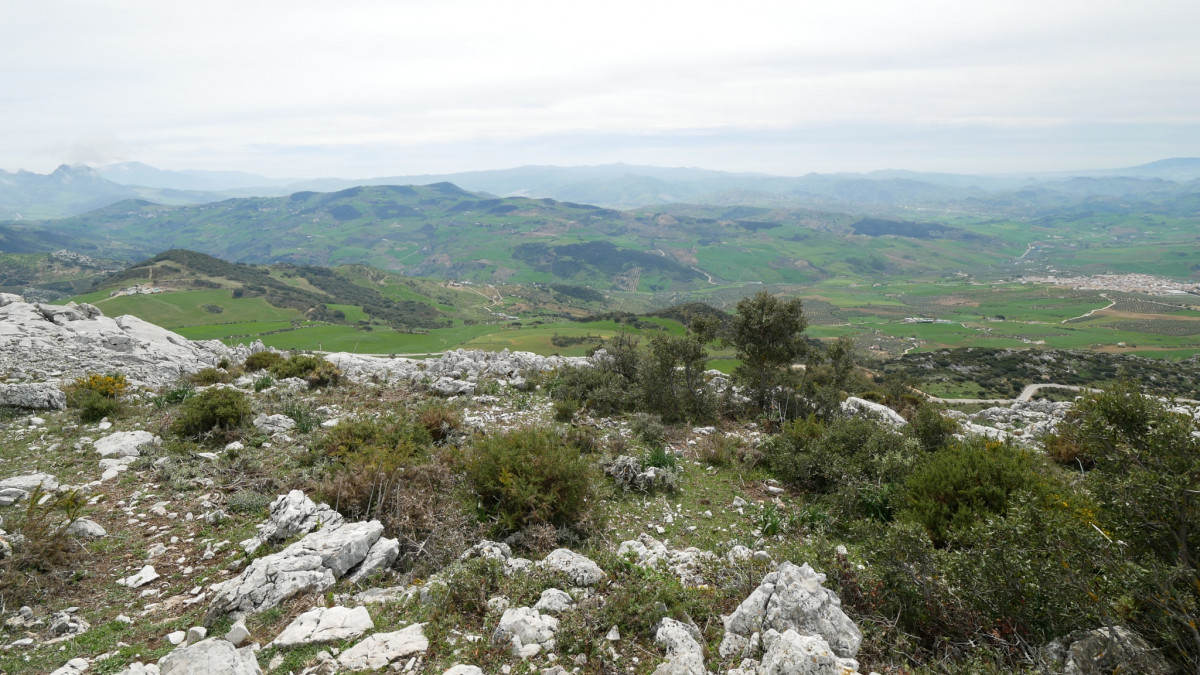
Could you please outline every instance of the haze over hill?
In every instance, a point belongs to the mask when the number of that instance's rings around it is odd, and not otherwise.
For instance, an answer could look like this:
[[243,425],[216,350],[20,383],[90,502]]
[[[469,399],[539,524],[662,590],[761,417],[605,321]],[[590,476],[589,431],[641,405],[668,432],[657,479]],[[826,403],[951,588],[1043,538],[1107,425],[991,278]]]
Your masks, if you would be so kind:
[[1193,207],[1200,187],[1200,158],[1175,158],[1123,169],[1011,175],[972,175],[891,170],[866,173],[807,174],[799,177],[620,164],[575,167],[525,166],[502,170],[364,178],[271,178],[238,171],[168,171],[131,161],[95,167],[62,166],[50,174],[0,172],[0,219],[43,219],[77,215],[133,197],[161,204],[200,204],[236,197],[282,196],[303,191],[336,191],[358,186],[385,185],[422,185],[447,181],[468,190],[502,196],[546,198],[624,209],[676,203],[743,204],[817,208],[862,213],[891,213],[914,208],[1028,215],[1072,207],[1080,202],[1134,199],[1178,213]]

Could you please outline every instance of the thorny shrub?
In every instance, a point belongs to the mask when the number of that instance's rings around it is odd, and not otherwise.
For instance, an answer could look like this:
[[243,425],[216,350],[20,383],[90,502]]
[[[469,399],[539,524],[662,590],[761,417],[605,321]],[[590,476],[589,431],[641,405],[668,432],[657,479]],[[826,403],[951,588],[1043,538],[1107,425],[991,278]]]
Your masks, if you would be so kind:
[[9,607],[33,604],[55,593],[75,578],[78,558],[84,549],[74,538],[66,535],[64,530],[81,517],[86,500],[78,491],[55,492],[43,503],[48,494],[39,485],[26,498],[24,511],[17,518],[4,523],[13,533],[0,540],[0,546],[8,547],[8,555],[0,559],[0,601]]
[[252,415],[249,400],[243,392],[227,387],[214,387],[188,399],[182,405],[180,414],[171,427],[172,431],[180,437],[193,438],[212,432],[227,436],[243,424]]
[[546,523],[559,527],[579,526],[587,519],[593,506],[594,471],[591,465],[553,429],[525,428],[478,438],[469,449],[460,455],[460,464],[477,499],[481,517],[491,520],[497,532],[512,533],[531,525]]

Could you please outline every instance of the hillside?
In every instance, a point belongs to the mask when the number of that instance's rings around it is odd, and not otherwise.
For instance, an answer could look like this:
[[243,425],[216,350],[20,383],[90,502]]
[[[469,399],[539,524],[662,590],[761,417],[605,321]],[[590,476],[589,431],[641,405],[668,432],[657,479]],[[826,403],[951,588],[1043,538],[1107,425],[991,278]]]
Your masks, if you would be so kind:
[[[1097,663],[1116,672],[1189,672],[1197,663],[1184,634],[1196,618],[1194,598],[1195,562],[1177,557],[1177,544],[1196,547],[1198,407],[1146,397],[1132,382],[1069,402],[1039,400],[964,412],[926,404],[896,381],[867,379],[844,354],[804,344],[804,372],[768,356],[772,403],[753,404],[754,374],[713,374],[705,347],[681,332],[590,358],[543,357],[523,352],[456,351],[423,361],[346,354],[296,355],[189,340],[128,317],[108,318],[91,306],[46,307],[0,295],[0,510],[0,594],[6,605],[0,666],[6,673],[342,673],[399,670],[457,675],[533,670],[584,675],[750,671],[851,675],[861,673],[1022,672],[1066,675]],[[753,303],[739,307],[732,323],[757,315]],[[742,334],[739,345],[763,344],[757,331]]]
[[651,292],[697,289],[731,282],[806,283],[837,275],[936,274],[952,267],[978,268],[1002,262],[1005,252],[1019,254],[1021,244],[996,239],[1013,235],[988,232],[968,236],[955,224],[935,228],[945,238],[853,237],[854,216],[801,210],[736,207],[701,207],[623,212],[548,199],[498,198],[467,192],[449,184],[353,188],[335,193],[296,193],[288,197],[235,199],[200,206],[164,207],[141,201],[124,202],[76,217],[36,224],[46,236],[81,237],[78,249],[90,255],[136,259],[170,248],[187,248],[237,262],[315,265],[364,264],[409,275],[492,283],[568,282],[604,289]]

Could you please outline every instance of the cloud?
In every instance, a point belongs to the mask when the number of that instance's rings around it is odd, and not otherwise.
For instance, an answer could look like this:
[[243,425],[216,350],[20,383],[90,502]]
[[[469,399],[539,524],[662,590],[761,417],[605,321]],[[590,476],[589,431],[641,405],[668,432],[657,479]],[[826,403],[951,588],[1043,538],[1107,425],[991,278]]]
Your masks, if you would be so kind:
[[[9,57],[0,64],[0,121],[15,139],[0,150],[0,167],[62,160],[38,149],[80,147],[70,158],[130,156],[95,139],[121,138],[139,159],[174,169],[203,164],[263,172],[280,165],[315,176],[361,165],[360,176],[393,156],[397,170],[433,147],[432,164],[453,156],[462,170],[496,165],[495,146],[549,157],[562,139],[602,138],[656,164],[686,153],[715,168],[752,162],[800,173],[828,166],[748,141],[769,133],[820,137],[822,129],[859,127],[863,136],[882,129],[901,139],[930,138],[924,156],[950,164],[983,163],[994,133],[1045,132],[1044,138],[1083,138],[1070,128],[1105,128],[1110,133],[1139,133],[1101,141],[1141,155],[1176,142],[1174,155],[1200,154],[1193,137],[1176,132],[1200,120],[1200,50],[1192,32],[1200,20],[1200,6],[1193,2],[1150,0],[1135,5],[1110,0],[1042,2],[965,3],[942,0],[814,2],[748,0],[737,3],[611,0],[605,3],[354,0],[336,5],[312,0],[245,3],[223,0],[201,4],[51,0],[11,4],[0,11],[0,38]],[[572,164],[592,163],[611,156],[608,145],[578,142]],[[1024,145],[1028,165],[1043,161],[1034,147]],[[1061,148],[1085,158],[1088,147]],[[296,164],[313,147],[311,164]],[[696,143],[686,150],[672,138]]]

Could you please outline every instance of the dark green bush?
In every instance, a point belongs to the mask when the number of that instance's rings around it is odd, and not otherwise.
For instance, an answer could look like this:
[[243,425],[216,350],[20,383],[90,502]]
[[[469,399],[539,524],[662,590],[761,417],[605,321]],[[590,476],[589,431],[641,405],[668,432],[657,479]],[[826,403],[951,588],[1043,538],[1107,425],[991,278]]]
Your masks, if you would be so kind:
[[628,411],[637,404],[638,396],[632,381],[627,379],[615,370],[603,367],[595,368],[568,368],[563,370],[558,377],[554,390],[554,399],[576,401],[597,415],[608,416]]
[[98,422],[105,418],[116,418],[122,414],[124,407],[121,400],[104,396],[101,392],[91,391],[81,391],[68,397],[68,406],[77,410],[81,421],[87,423]]
[[926,403],[919,406],[909,421],[907,433],[918,441],[923,451],[932,452],[942,449],[950,444],[959,427],[957,421],[944,415],[934,406]]
[[1031,454],[1012,445],[976,437],[934,454],[909,476],[905,486],[905,517],[924,526],[935,545],[944,547],[956,532],[961,531],[991,515],[1002,515],[1006,512],[1011,496],[1017,493],[1034,489],[1038,484],[1037,463]]
[[315,356],[296,354],[286,360],[280,361],[269,367],[269,371],[276,379],[297,378],[305,379],[311,386],[317,387],[332,386],[340,382],[342,375],[339,369],[333,364],[320,357]]
[[559,422],[570,423],[574,418],[579,409],[579,404],[575,401],[571,399],[561,399],[554,402],[554,419]]
[[381,471],[386,473],[417,462],[426,456],[434,440],[425,427],[405,417],[391,415],[389,416],[344,420],[330,430],[317,445],[325,454],[338,460],[349,469],[368,474]]
[[828,425],[810,417],[796,420],[786,425],[781,433],[764,444],[763,454],[769,469],[790,484],[816,494],[829,495],[833,506],[848,516],[890,520],[896,508],[899,488],[914,466],[921,452],[915,440],[905,438],[893,430],[872,420],[861,418],[840,420]]
[[106,417],[114,418],[122,414],[124,406],[121,399],[129,384],[123,374],[90,374],[84,377],[78,378],[64,389],[68,407],[78,410],[81,421],[86,423],[97,422]]
[[207,390],[186,400],[181,407],[181,413],[172,426],[172,431],[182,437],[196,437],[214,430],[231,431],[242,425],[252,415],[248,398],[240,391],[226,387],[215,387]]
[[267,351],[263,351],[252,354],[245,359],[244,366],[245,370],[249,372],[254,372],[272,368],[274,366],[284,361],[284,357],[277,352]]
[[477,495],[482,515],[493,520],[499,532],[514,532],[536,524],[547,523],[561,528],[579,524],[588,517],[591,505],[595,469],[552,429],[526,428],[480,438],[463,456],[462,464],[468,483]]

